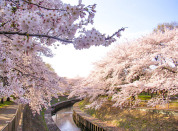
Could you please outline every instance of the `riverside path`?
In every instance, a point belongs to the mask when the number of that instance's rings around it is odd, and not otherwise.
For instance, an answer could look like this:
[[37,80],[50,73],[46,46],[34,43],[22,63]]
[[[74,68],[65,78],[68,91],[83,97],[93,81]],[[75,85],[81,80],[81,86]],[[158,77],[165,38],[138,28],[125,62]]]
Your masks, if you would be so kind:
[[18,109],[18,104],[17,104],[13,102],[12,104],[5,106],[0,108],[0,131],[5,127],[8,122],[12,120],[15,114],[17,109]]

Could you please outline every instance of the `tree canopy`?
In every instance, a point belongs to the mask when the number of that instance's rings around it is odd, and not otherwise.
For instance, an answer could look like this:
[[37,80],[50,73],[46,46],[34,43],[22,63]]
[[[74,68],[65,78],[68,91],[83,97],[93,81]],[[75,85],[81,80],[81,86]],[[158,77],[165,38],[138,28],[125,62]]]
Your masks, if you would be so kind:
[[74,48],[79,49],[83,49],[90,48],[90,46],[97,46],[101,45],[106,46],[110,45],[112,42],[116,41],[115,36],[120,38],[120,32],[124,31],[124,27],[118,30],[110,36],[103,34],[94,28],[90,29],[91,30],[85,28],[90,24],[93,24],[96,11],[95,10],[96,5],[84,5],[81,0],[79,0],[79,4],[72,6],[72,5],[63,3],[61,0],[1,0],[0,3],[0,98],[4,97],[4,96],[8,97],[12,95],[15,97],[17,102],[24,103],[29,103],[32,109],[39,112],[42,106],[46,107],[50,105],[51,96],[56,96],[60,93],[62,93],[62,87],[65,83],[64,79],[60,77],[55,73],[49,69],[43,61],[41,56],[52,57],[53,55],[49,47],[57,47],[57,42],[64,44],[73,44]]
[[114,106],[124,107],[129,105],[132,99],[132,106],[137,105],[142,101],[138,97],[141,93],[145,92],[150,91],[150,93],[155,94],[147,103],[148,106],[154,106],[158,104],[164,104],[169,103],[171,97],[178,94],[178,77],[177,73],[178,55],[178,29],[174,27],[174,29],[163,32],[154,32],[148,35],[138,39],[130,42],[117,45],[105,58],[100,61],[95,63],[95,69],[90,73],[89,77],[77,83],[70,95],[73,96],[77,96],[81,98],[88,98],[91,104],[87,107],[98,108],[104,103],[108,101],[112,101]]

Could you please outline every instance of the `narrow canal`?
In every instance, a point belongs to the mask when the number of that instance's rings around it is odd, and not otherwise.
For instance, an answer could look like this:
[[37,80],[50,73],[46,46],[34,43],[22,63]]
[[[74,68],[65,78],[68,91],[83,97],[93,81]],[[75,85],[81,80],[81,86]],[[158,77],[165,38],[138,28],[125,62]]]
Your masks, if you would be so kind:
[[73,120],[72,114],[73,114],[72,106],[67,108],[62,109],[57,112],[56,113],[56,114],[52,116],[53,119],[56,124],[61,131],[81,131],[81,129],[76,126]]

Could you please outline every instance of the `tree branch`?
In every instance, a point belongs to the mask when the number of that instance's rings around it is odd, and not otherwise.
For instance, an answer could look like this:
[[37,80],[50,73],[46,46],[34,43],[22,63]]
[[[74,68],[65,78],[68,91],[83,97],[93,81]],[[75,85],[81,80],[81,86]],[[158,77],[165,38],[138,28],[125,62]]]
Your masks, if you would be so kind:
[[28,34],[27,32],[23,33],[19,32],[12,32],[0,31],[0,34],[6,35],[5,34],[13,35],[18,34],[16,35],[28,36],[41,37],[51,38],[56,40],[68,43],[73,43],[73,41],[69,40],[62,39],[57,37],[43,34]]
[[21,71],[15,68],[12,68],[17,71],[23,76],[30,77],[34,77],[32,78],[37,79],[44,80],[44,78],[43,77],[39,77],[41,78],[34,76],[36,75],[29,74],[25,74]]
[[[28,36],[41,37],[51,38],[56,40],[68,43],[73,43],[73,41],[72,40],[62,39],[55,36],[53,36],[42,34],[30,34],[26,32],[22,33],[23,32],[12,32],[0,31],[0,34],[7,35],[7,34],[11,35],[15,35],[15,34],[24,36]],[[110,39],[116,35],[118,34],[116,33],[118,33],[125,30],[125,28],[128,28],[126,27],[120,29],[111,36],[108,37],[104,40],[109,40]]]
[[108,37],[104,40],[109,40],[110,39],[116,35],[118,34],[116,33],[118,33],[125,30],[125,28],[129,28],[127,27],[123,27],[120,29],[111,36]]
[[[10,20],[4,23],[2,23],[1,22],[0,27],[2,27],[6,24],[12,20]],[[0,19],[1,19],[1,18],[0,17]]]

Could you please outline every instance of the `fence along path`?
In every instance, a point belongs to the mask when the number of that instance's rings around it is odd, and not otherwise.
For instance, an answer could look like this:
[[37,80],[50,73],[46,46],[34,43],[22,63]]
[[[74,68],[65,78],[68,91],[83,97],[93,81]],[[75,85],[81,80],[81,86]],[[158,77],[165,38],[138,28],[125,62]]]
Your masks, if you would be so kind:
[[22,107],[24,106],[20,105],[19,105],[13,102],[11,105],[5,106],[2,108],[0,108],[0,131],[10,131],[15,130],[13,131],[17,130],[18,124],[19,124],[19,120],[21,115]]

